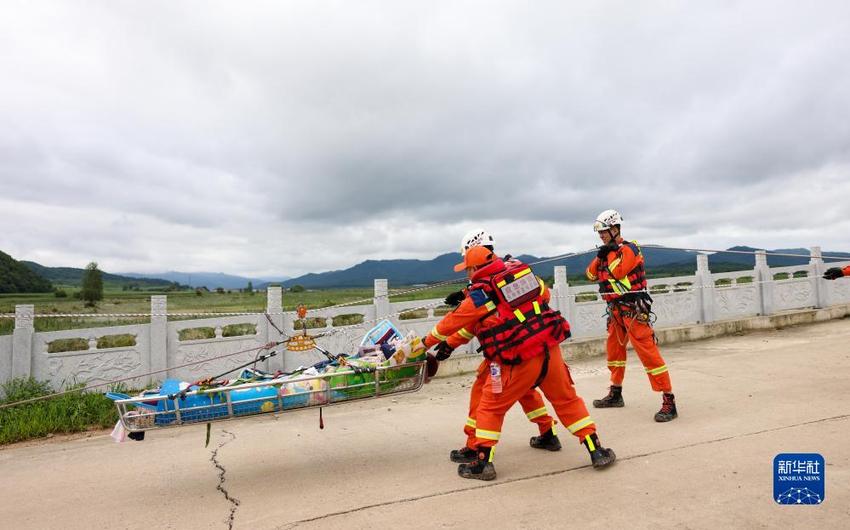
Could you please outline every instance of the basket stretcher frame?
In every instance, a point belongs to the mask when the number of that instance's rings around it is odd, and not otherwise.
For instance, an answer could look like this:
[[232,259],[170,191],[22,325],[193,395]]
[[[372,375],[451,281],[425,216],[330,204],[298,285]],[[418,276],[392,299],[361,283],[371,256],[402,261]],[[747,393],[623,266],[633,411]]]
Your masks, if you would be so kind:
[[[272,379],[216,388],[202,389],[169,395],[154,395],[116,398],[117,394],[112,394],[119,416],[119,421],[129,433],[237,419],[268,414],[277,414],[319,407],[323,407],[414,392],[420,390],[425,380],[426,364],[425,360],[384,367],[350,369],[331,373],[285,379]],[[273,399],[268,396],[247,399],[233,400],[231,393],[258,388],[276,387],[325,379],[322,389],[283,395],[277,390]],[[330,378],[355,376],[373,374],[373,380],[360,383],[331,386]],[[181,400],[198,395],[210,395],[210,403],[199,406],[180,405]],[[412,375],[392,378],[386,377],[389,373],[405,369],[416,370]],[[253,409],[252,403],[271,402],[275,405],[272,410]],[[289,397],[298,397],[292,405],[284,406]],[[214,402],[216,394],[225,396],[223,402]],[[157,420],[173,416],[173,420],[157,422]],[[164,404],[164,410],[159,410],[160,401]],[[156,411],[150,408],[155,401]],[[170,402],[174,408],[168,407]]]

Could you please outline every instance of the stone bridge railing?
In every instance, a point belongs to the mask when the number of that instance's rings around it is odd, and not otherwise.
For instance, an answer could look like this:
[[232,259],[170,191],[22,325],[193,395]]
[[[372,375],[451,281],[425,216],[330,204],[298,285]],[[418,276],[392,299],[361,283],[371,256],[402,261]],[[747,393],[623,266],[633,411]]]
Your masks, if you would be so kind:
[[[224,354],[252,349],[281,338],[264,314],[168,321],[166,296],[151,296],[151,323],[36,333],[33,326],[34,309],[32,305],[17,305],[13,335],[0,337],[0,383],[13,377],[29,376],[48,381],[56,388],[72,382],[98,383],[159,370],[169,370],[162,374],[143,378],[132,386],[138,386],[168,377],[194,380],[219,373],[251,360],[255,353],[246,353],[221,359],[212,359]],[[653,279],[649,281],[659,328],[775,314],[794,309],[819,308],[850,303],[850,278],[830,281],[821,278],[826,266],[820,256],[820,249],[814,246],[808,264],[788,267],[768,267],[765,252],[757,252],[755,269],[728,273],[710,273],[707,255],[698,254],[696,275]],[[424,335],[439,318],[433,309],[441,302],[437,299],[390,303],[387,280],[378,279],[375,283],[373,304],[312,310],[309,316],[325,318],[325,327],[311,329],[310,333],[328,333],[317,341],[324,348],[334,352],[350,352],[355,349],[361,336],[377,319],[390,318],[402,329]],[[571,323],[574,340],[605,335],[605,305],[598,297],[594,285],[569,286],[565,267],[556,267],[551,304],[565,315]],[[294,314],[282,311],[283,294],[280,287],[269,287],[266,310],[276,327],[293,334]],[[319,360],[318,353],[285,353],[266,362],[266,369],[290,369]],[[104,336],[119,335],[132,336],[132,346],[98,347]],[[333,326],[334,316],[362,314],[363,323],[351,326]],[[59,351],[50,345],[61,339],[79,339],[75,351]],[[423,318],[399,319],[404,312],[428,305]],[[206,327],[206,338],[190,332]],[[476,346],[474,342],[465,348],[471,354]],[[846,266],[850,261],[828,265]]]

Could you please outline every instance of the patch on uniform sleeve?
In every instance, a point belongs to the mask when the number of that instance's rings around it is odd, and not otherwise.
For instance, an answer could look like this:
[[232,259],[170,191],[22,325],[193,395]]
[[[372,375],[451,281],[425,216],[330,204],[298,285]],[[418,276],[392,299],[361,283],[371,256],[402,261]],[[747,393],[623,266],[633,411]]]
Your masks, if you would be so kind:
[[480,307],[486,305],[490,300],[486,293],[481,289],[477,289],[469,292],[469,298],[472,300],[475,307]]

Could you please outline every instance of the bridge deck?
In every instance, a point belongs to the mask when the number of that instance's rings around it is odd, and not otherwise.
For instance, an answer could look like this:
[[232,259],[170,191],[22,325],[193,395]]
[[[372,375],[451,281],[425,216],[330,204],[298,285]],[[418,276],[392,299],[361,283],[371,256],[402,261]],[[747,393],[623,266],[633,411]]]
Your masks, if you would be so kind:
[[[210,448],[205,451],[203,425],[150,434],[144,443],[116,444],[103,434],[13,446],[0,451],[0,520],[14,528],[149,528],[228,527],[233,507],[233,528],[323,528],[412,527],[529,528],[580,526],[748,527],[767,526],[847,527],[850,515],[850,318],[822,324],[683,344],[664,348],[680,410],[680,419],[665,425],[651,421],[661,399],[652,394],[636,357],[630,354],[625,385],[626,408],[594,411],[603,443],[616,449],[620,461],[612,468],[601,472],[588,468],[586,452],[570,438],[558,454],[529,449],[526,439],[534,433],[518,407],[509,413],[495,459],[499,477],[493,484],[459,479],[447,451],[462,444],[461,427],[465,419],[469,376],[437,380],[417,394],[326,409],[324,431],[319,430],[315,410],[214,425]],[[820,452],[826,459],[826,500],[821,506],[777,506],[772,500],[772,460],[779,452]],[[602,358],[575,364],[572,369],[580,393],[588,401],[605,393],[607,375]],[[220,485],[238,506],[216,489]],[[216,464],[225,470],[223,484]]]

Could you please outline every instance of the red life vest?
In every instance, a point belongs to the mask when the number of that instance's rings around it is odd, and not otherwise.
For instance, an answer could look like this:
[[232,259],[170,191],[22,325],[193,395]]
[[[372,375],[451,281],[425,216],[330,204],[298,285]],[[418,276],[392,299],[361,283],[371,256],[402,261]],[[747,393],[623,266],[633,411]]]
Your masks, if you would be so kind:
[[[647,281],[643,259],[639,259],[637,264],[624,278],[620,279],[614,278],[609,271],[609,264],[606,257],[604,260],[600,258],[597,270],[597,279],[599,283],[599,290],[604,300],[608,302],[614,301],[629,292],[640,291],[646,290],[647,285]],[[624,242],[623,245],[628,247],[634,252],[635,256],[641,257],[641,251],[635,242]]]
[[544,353],[552,345],[557,345],[571,335],[569,325],[559,312],[550,308],[543,298],[543,288],[529,266],[517,260],[506,262],[498,259],[492,264],[488,265],[479,271],[481,277],[473,278],[470,291],[481,290],[489,300],[485,304],[492,310],[482,321],[482,325],[477,334],[480,344],[479,349],[487,359],[498,359],[505,364],[516,364]]

